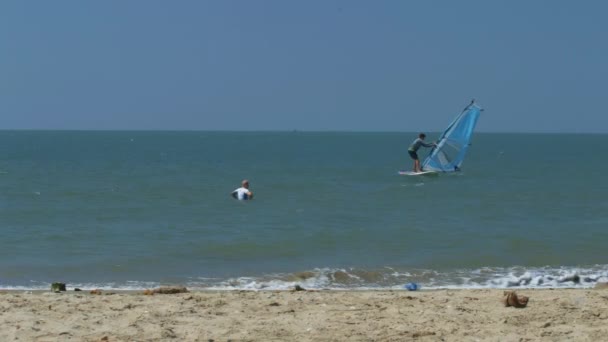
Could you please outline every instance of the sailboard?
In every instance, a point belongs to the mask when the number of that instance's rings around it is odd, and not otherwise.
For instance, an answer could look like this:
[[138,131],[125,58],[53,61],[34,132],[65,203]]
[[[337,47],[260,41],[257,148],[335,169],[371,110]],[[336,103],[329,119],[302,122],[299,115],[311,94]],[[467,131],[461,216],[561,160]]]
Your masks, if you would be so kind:
[[437,175],[438,173],[439,172],[433,171],[423,171],[419,172],[409,171],[398,171],[399,176],[400,175],[411,176],[428,176]]
[[483,109],[476,104],[473,100],[452,122],[443,133],[437,142],[437,146],[433,148],[428,156],[422,163],[422,170],[426,171],[445,172],[450,172],[459,171],[468,149],[477,122],[481,112]]

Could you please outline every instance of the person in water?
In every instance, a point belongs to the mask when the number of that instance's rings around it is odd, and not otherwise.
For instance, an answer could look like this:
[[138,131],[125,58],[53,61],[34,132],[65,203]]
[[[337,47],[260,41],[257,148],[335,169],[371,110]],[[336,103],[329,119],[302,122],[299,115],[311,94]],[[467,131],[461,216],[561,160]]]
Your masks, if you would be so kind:
[[244,180],[242,181],[242,185],[241,187],[234,190],[231,194],[235,199],[242,200],[248,200],[253,198],[253,194],[249,189],[249,184],[248,180]]
[[410,156],[414,161],[414,167],[413,171],[416,172],[421,172],[422,170],[420,166],[420,163],[419,158],[417,154],[418,149],[422,146],[425,147],[435,147],[438,145],[435,143],[425,143],[424,140],[426,136],[424,133],[420,133],[417,139],[415,139],[409,147],[408,152]]

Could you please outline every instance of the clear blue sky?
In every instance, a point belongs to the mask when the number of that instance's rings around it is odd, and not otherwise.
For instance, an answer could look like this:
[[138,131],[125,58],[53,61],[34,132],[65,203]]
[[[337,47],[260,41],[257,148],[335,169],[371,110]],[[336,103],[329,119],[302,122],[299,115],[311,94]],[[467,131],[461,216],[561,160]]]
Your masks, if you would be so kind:
[[478,131],[566,132],[608,132],[608,1],[292,1],[288,0],[198,1],[111,0],[97,1],[4,1],[0,3],[0,129],[184,129],[207,130],[285,130],[442,131],[456,113],[474,97],[486,109],[478,124]]

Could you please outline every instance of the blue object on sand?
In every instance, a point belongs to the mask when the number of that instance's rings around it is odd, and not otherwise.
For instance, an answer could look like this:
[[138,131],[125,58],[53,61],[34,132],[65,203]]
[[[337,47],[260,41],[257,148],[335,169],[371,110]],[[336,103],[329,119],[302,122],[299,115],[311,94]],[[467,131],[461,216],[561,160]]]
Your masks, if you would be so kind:
[[419,289],[419,285],[415,283],[412,282],[412,283],[405,284],[404,287],[405,288],[410,291],[415,291]]

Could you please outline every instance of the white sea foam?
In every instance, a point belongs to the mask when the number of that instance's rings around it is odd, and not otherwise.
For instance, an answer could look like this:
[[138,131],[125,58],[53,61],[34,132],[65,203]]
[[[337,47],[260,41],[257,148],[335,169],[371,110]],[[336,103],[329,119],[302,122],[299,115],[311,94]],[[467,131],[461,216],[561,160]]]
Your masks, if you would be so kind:
[[[608,265],[598,265],[590,268],[553,268],[549,267],[535,268],[516,267],[512,268],[484,268],[469,270],[459,270],[442,272],[433,270],[418,270],[402,272],[388,269],[379,280],[377,273],[371,278],[364,276],[370,272],[359,270],[331,269],[317,269],[313,271],[314,277],[298,280],[285,280],[286,275],[278,275],[255,278],[245,277],[230,279],[208,287],[217,290],[276,290],[293,289],[296,284],[305,288],[316,289],[356,289],[360,290],[369,289],[398,289],[408,282],[416,282],[426,289],[476,289],[536,288],[591,288],[598,282],[608,281]],[[341,278],[336,276],[342,274]]]
[[[404,284],[414,282],[418,284],[424,289],[495,289],[518,288],[590,288],[599,282],[608,282],[608,265],[597,265],[589,267],[533,267],[494,268],[490,267],[444,271],[419,269],[411,270],[398,270],[387,268],[376,271],[357,269],[347,269],[321,268],[310,271],[291,274],[271,274],[258,277],[237,277],[225,279],[215,278],[190,278],[181,284],[195,290],[285,290],[292,289],[297,285],[307,289],[362,290],[403,289]],[[155,282],[128,281],[123,283],[67,283],[68,292],[78,288],[85,290],[93,289],[110,290],[139,290],[153,288],[166,284]],[[0,284],[0,290],[50,290],[50,283],[35,282],[28,286]]]

